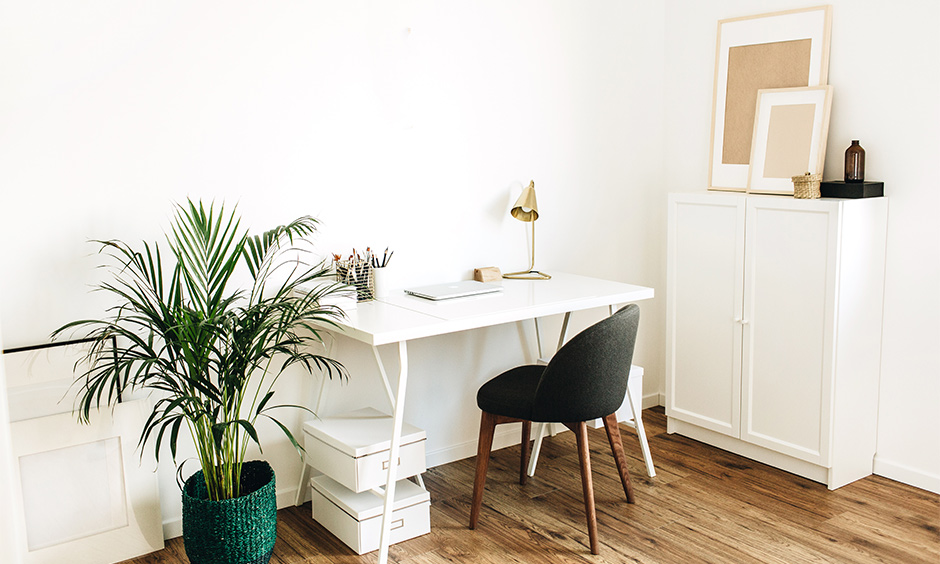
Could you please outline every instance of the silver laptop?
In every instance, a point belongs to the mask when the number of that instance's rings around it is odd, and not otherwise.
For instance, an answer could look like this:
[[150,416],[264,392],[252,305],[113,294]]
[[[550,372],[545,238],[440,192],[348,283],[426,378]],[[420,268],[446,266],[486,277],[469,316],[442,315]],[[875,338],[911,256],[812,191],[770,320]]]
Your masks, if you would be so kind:
[[466,280],[457,282],[432,285],[408,289],[404,289],[406,294],[432,300],[442,300],[498,292],[502,290],[502,286],[480,282],[473,280]]

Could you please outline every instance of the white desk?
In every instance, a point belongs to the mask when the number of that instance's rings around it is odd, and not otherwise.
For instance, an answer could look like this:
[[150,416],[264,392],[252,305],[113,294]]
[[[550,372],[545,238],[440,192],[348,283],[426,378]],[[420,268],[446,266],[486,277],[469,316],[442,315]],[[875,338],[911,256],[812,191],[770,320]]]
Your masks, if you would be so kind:
[[[552,280],[502,280],[503,292],[437,302],[407,295],[399,290],[380,300],[361,303],[340,322],[341,334],[371,345],[391,403],[394,407],[390,460],[396,460],[399,455],[408,372],[407,341],[455,332],[532,319],[559,314],[565,314],[558,346],[564,343],[570,312],[629,303],[652,298],[655,292],[650,288],[568,274],[553,274]],[[392,507],[397,476],[397,466],[390,464],[388,470],[379,558],[379,564],[387,564]],[[377,347],[389,344],[398,344],[400,364],[397,391],[393,392]]]

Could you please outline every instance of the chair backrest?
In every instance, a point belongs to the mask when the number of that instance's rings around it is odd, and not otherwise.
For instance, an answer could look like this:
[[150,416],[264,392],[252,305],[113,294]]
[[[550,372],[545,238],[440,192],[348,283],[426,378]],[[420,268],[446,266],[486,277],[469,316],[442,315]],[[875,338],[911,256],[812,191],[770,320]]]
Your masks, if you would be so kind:
[[584,330],[571,339],[557,352],[544,370],[536,391],[533,414],[533,421],[552,422],[569,422],[586,421],[612,414],[622,405],[626,392],[639,321],[639,307],[634,303],[620,309],[613,315]]

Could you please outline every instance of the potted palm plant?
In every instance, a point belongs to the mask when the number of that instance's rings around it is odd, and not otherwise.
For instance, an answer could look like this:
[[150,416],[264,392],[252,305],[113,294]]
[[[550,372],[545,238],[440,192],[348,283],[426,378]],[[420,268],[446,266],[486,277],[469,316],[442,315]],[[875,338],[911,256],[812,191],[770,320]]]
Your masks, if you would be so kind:
[[344,290],[339,284],[327,282],[330,270],[322,263],[311,265],[305,261],[299,244],[316,231],[317,219],[307,216],[257,235],[249,235],[234,212],[190,201],[177,207],[173,225],[166,237],[172,258],[163,254],[159,244],[145,244],[138,250],[118,240],[96,241],[109,260],[111,278],[96,287],[117,299],[106,318],[74,321],[55,331],[53,338],[80,330],[93,341],[88,353],[89,369],[80,376],[76,408],[80,421],[88,422],[92,409],[118,401],[124,390],[153,391],[153,409],[140,434],[139,449],[152,444],[157,461],[163,444],[167,442],[175,463],[180,432],[191,435],[201,469],[187,480],[182,490],[184,543],[191,562],[239,564],[269,561],[276,534],[276,506],[273,471],[265,461],[245,461],[250,443],[260,446],[257,425],[262,417],[274,421],[298,451],[303,450],[289,429],[271,411],[286,406],[273,404],[274,383],[291,365],[345,379],[346,372],[339,362],[315,352],[320,341],[319,329],[334,322],[343,313],[336,307],[322,303],[327,296]]

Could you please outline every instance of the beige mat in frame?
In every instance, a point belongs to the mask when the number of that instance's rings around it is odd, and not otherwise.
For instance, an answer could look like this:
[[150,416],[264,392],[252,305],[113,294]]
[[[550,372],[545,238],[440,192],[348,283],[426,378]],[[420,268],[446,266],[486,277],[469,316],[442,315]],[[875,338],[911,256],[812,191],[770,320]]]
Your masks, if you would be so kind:
[[829,125],[832,94],[832,86],[818,86],[801,88],[769,89],[759,91],[751,150],[747,192],[755,193],[793,195],[792,177],[808,173],[814,174],[823,172]]
[[716,62],[714,86],[708,188],[714,190],[746,191],[757,93],[760,89],[825,85],[827,81],[831,22],[831,6],[817,7],[722,20],[718,24]]
[[91,424],[82,426],[70,412],[13,422],[11,426],[15,481],[19,489],[15,504],[22,519],[19,537],[20,551],[23,564],[95,564],[125,560],[163,548],[163,531],[157,477],[153,469],[142,466],[136,452],[137,436],[149,412],[145,400],[134,400],[92,414]]

